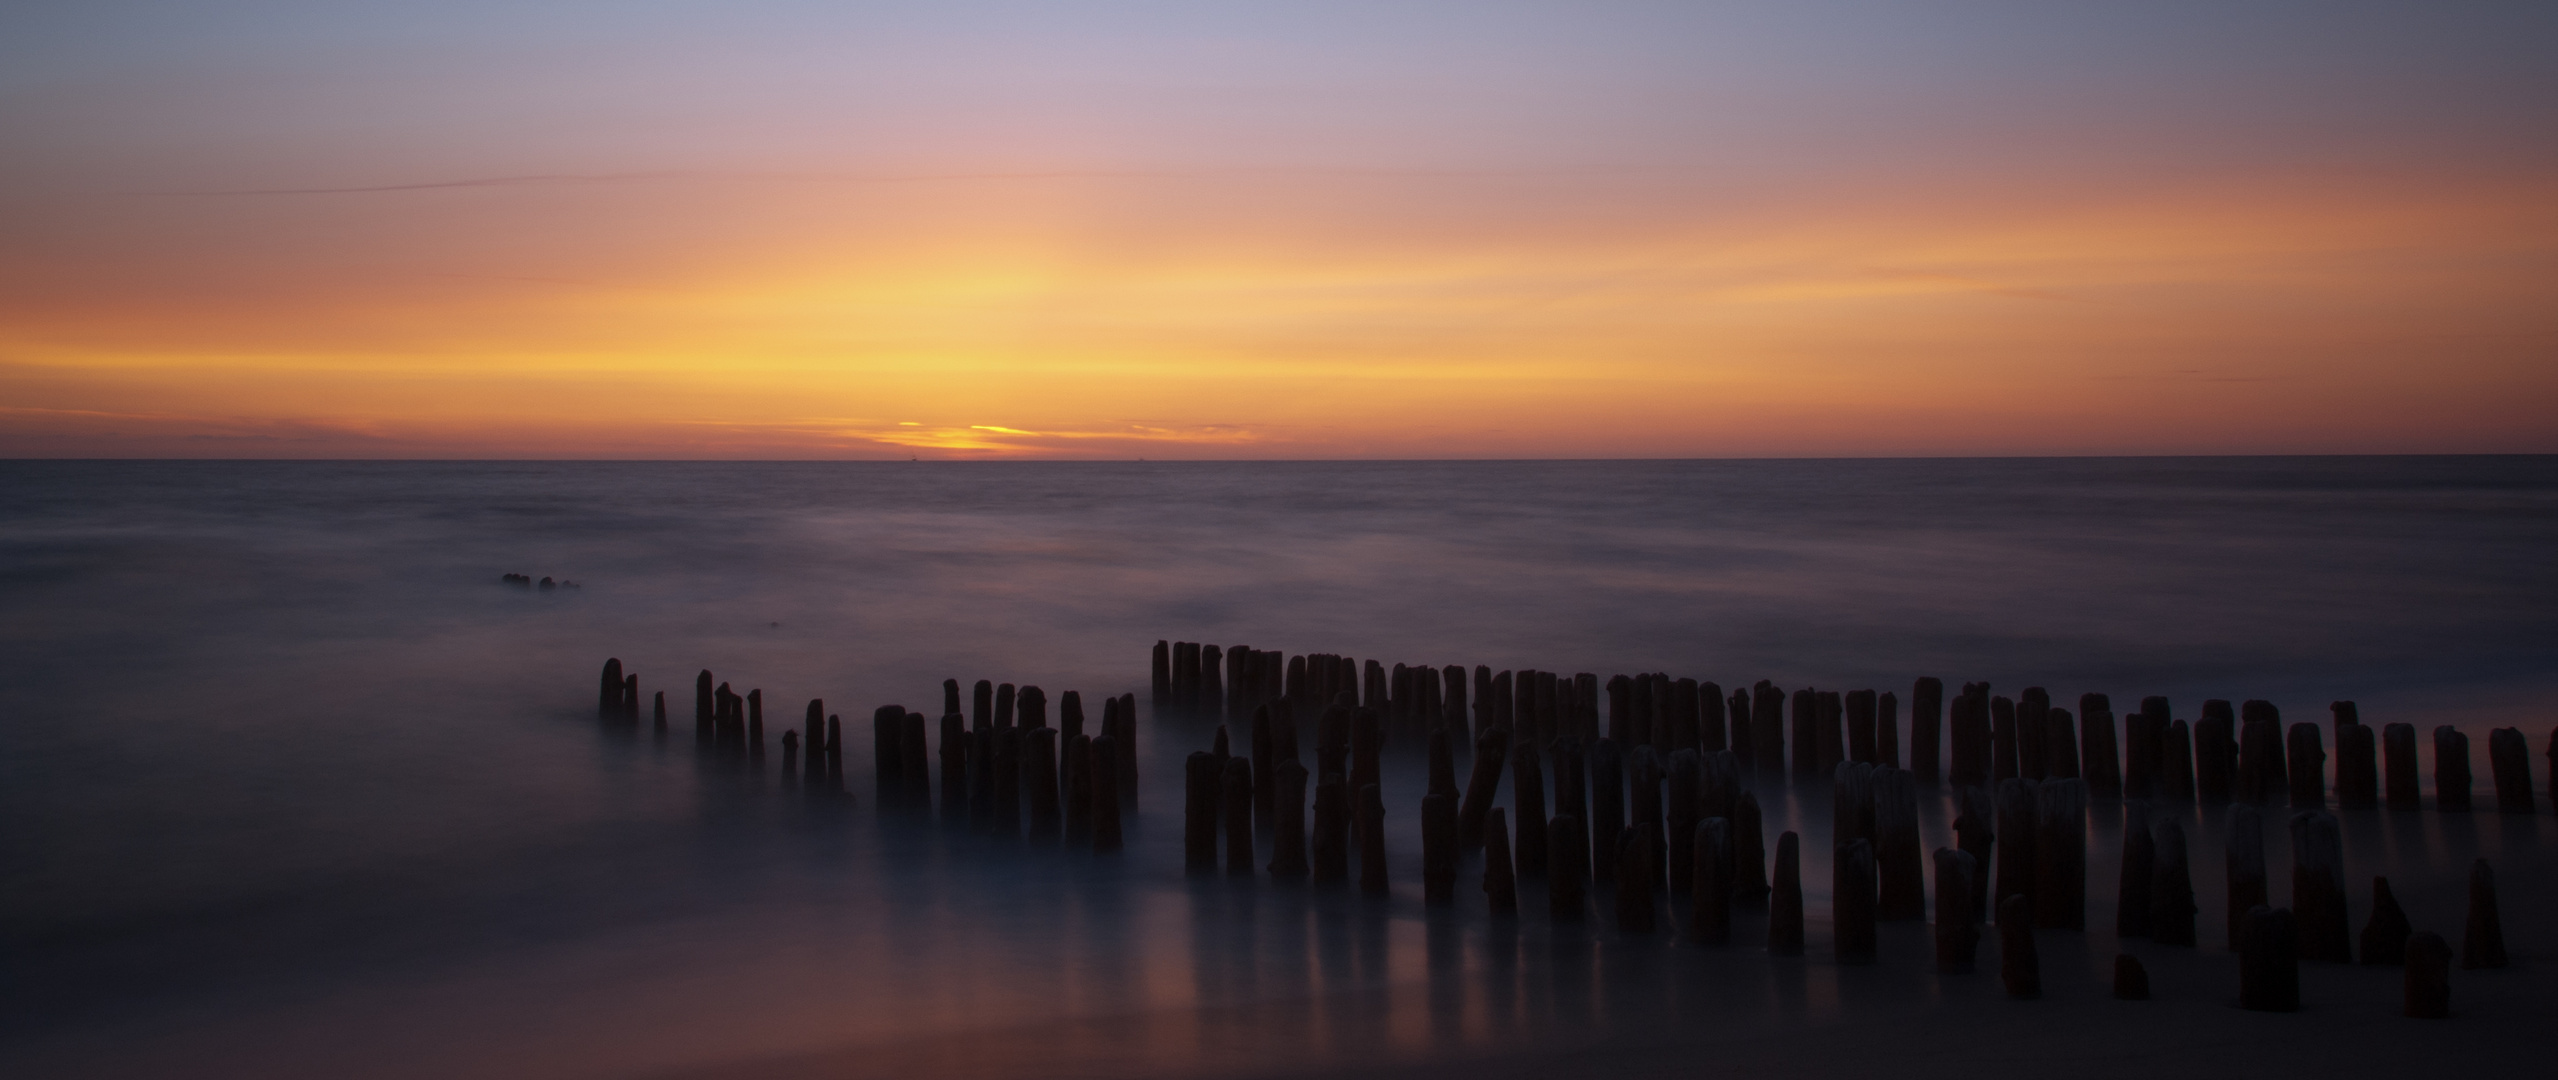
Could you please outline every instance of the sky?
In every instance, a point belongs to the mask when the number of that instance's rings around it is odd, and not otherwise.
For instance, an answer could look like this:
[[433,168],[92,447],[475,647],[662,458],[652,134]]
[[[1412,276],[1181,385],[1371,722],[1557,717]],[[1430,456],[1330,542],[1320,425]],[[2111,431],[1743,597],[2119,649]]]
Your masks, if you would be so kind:
[[1614,2],[980,3],[15,0],[0,16],[0,457],[575,458],[1455,458],[2558,452],[2558,4],[2531,2]]

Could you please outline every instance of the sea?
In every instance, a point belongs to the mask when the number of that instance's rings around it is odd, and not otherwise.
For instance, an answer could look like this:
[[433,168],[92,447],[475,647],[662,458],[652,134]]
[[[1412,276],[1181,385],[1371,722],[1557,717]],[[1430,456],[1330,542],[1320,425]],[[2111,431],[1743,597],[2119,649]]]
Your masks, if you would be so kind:
[[[39,1077],[1698,1075],[1819,1075],[1893,1063],[1902,1075],[1961,1075],[2040,1064],[2098,1075],[2135,1046],[2131,1076],[2231,1065],[2542,1062],[2558,938],[2542,921],[2558,888],[2547,754],[2558,717],[2558,457],[2303,457],[1463,462],[0,462],[0,1076]],[[2043,1001],[2021,1005],[2001,992],[1995,929],[1975,975],[1938,975],[1924,924],[1888,926],[1872,966],[1831,957],[1829,784],[1753,777],[1769,832],[1802,834],[1808,955],[1768,957],[1760,911],[1721,949],[1681,941],[1673,908],[1656,935],[1621,934],[1597,898],[1583,923],[1551,920],[1533,882],[1515,920],[1492,918],[1469,861],[1453,909],[1422,904],[1417,750],[1390,749],[1384,783],[1391,895],[1183,872],[1182,758],[1211,744],[1214,723],[1152,715],[1148,658],[1159,639],[1428,664],[1899,692],[1922,677],[2134,704],[2158,694],[2191,719],[2206,699],[2273,701],[2287,721],[2327,722],[2331,701],[2354,701],[2364,723],[2459,728],[2474,746],[2479,812],[2342,813],[2355,926],[2384,874],[2418,926],[2461,944],[2476,859],[2494,864],[2515,966],[2458,976],[2455,1019],[2430,1027],[2398,1017],[2399,973],[2328,964],[2304,974],[2303,1012],[2274,1020],[2239,1010],[2222,909],[2225,807],[2155,806],[2192,833],[2202,947],[2177,950],[2113,935],[2121,806],[2091,809],[2087,932],[2042,931]],[[868,717],[887,703],[937,715],[945,679],[1014,683],[1138,701],[1138,805],[1117,855],[988,838],[877,798]],[[775,739],[812,698],[845,719],[844,792],[820,797],[780,770],[697,748],[691,689],[702,671],[766,700]],[[597,671],[611,657],[667,698],[673,734],[597,719]],[[2528,736],[2540,813],[2498,815],[2485,749],[2492,728]],[[2107,983],[2118,953],[2149,958],[2155,1001],[2115,1003]],[[2266,810],[2275,902],[2288,895],[2285,811]],[[1945,791],[1922,792],[1924,843],[1949,844]]]

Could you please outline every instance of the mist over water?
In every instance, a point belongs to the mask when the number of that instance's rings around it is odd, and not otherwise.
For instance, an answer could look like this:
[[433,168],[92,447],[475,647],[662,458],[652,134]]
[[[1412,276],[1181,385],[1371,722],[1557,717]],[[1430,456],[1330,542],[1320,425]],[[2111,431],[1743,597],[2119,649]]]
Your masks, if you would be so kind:
[[[2489,809],[2486,730],[2521,723],[2542,782],[2558,655],[2558,458],[2322,458],[1514,463],[0,463],[0,1067],[13,1075],[824,1075],[1145,1074],[1415,1063],[1656,1040],[1668,1018],[1728,1017],[1736,1031],[1859,1020],[1922,1023],[1926,1009],[1996,1005],[1995,975],[1941,982],[1916,924],[1885,927],[1885,964],[1853,972],[1826,963],[1828,788],[1754,780],[1775,832],[1801,831],[1816,962],[1776,964],[1742,944],[1723,956],[1617,941],[1600,906],[1585,931],[1488,923],[1468,865],[1453,919],[1419,904],[1418,760],[1385,770],[1395,898],[1182,879],[1178,759],[1210,741],[1207,727],[1141,720],[1141,811],[1118,858],[987,843],[879,811],[866,720],[884,702],[937,713],[942,679],[993,679],[1085,694],[1146,693],[1148,647],[1160,637],[1420,663],[1899,690],[1918,676],[2113,696],[2117,712],[2162,693],[2190,720],[2205,697],[2275,700],[2288,720],[2324,721],[2329,700],[2356,699],[2365,722],[2464,727]],[[2391,873],[2419,926],[2455,935],[2467,859],[2485,853],[2522,889],[2548,883],[2550,819],[2349,817],[2348,890],[2359,927],[2370,873]],[[810,798],[778,773],[697,757],[689,728],[695,671],[765,694],[774,739],[813,696],[844,717],[849,805]],[[2108,965],[2119,808],[2093,810],[2088,941],[2044,944],[2053,997],[2086,996],[2054,972]],[[594,673],[612,655],[669,698],[671,739],[597,725]],[[2221,810],[2187,806],[2206,954],[2218,933]],[[2162,959],[2161,996],[2225,990]],[[577,582],[554,592],[501,586],[508,571]],[[1934,792],[1922,799],[1925,844],[1948,843]],[[2518,950],[2547,939],[2514,914],[2527,893],[2505,901]],[[2267,812],[2273,866],[2289,866],[2279,812]]]

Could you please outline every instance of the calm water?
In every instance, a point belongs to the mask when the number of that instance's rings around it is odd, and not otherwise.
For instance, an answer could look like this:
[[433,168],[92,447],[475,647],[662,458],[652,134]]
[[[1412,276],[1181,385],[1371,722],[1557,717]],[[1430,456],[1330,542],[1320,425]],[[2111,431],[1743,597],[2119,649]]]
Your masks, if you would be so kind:
[[[1181,879],[1176,763],[1206,732],[1148,724],[1143,812],[1120,859],[1006,850],[875,813],[867,739],[846,733],[851,808],[794,797],[778,777],[697,761],[687,728],[693,671],[764,691],[781,719],[815,696],[851,721],[890,701],[933,712],[946,676],[1145,697],[1147,648],[1166,637],[1380,659],[1902,690],[1918,675],[2138,699],[2271,698],[2300,720],[2354,698],[2367,722],[2455,723],[2471,731],[2485,807],[2487,728],[2522,724],[2541,770],[2558,677],[2558,458],[1383,464],[523,464],[0,463],[0,1070],[12,1075],[1139,1075],[1482,1060],[1580,1047],[1677,1054],[1664,1030],[1758,1032],[1843,1022],[1938,1024],[1945,1011],[1999,1008],[1994,975],[1946,981],[1929,972],[1921,927],[1887,927],[1884,965],[1844,973],[1825,959],[1827,792],[1762,782],[1770,828],[1805,832],[1813,958],[1703,953],[1528,920],[1495,929],[1470,888],[1456,917],[1430,917],[1418,904],[1417,765],[1390,766],[1394,900]],[[2457,938],[2461,875],[2473,853],[2498,861],[2508,908],[2546,905],[2558,830],[2541,818],[2348,817],[2349,876],[2391,873],[2418,924]],[[2156,959],[2161,995],[2220,1001],[2218,811],[2191,809],[2203,955]],[[601,730],[592,717],[595,666],[611,654],[673,700],[676,739]],[[2101,999],[2110,932],[2045,944],[2054,1000]],[[2525,968],[2460,999],[2473,1014],[2543,1007],[2549,982]],[[2394,1014],[2395,972],[2317,977],[2309,994]],[[2117,812],[2098,810],[2089,921],[2109,928]],[[499,586],[505,571],[578,581],[549,594]],[[2546,940],[2529,921],[2508,930],[2526,958]]]

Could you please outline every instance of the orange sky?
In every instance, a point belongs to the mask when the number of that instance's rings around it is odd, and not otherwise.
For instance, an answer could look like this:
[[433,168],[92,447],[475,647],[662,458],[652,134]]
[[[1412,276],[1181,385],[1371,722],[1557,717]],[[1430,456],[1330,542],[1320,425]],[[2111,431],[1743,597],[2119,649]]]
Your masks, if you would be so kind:
[[[2250,70],[2190,102],[2144,103],[2141,64],[2188,56],[2172,43],[2100,54],[2126,71],[1975,70],[1928,52],[1858,69],[1818,29],[1742,27],[1697,56],[1599,32],[1552,57],[1528,25],[1417,67],[1391,45],[1321,71],[1325,27],[1227,42],[1223,65],[1130,44],[1207,36],[1199,23],[985,35],[924,20],[889,40],[950,62],[796,81],[805,44],[767,27],[674,74],[561,72],[596,46],[525,30],[544,62],[490,60],[499,95],[454,74],[488,45],[468,23],[440,46],[357,22],[291,47],[159,42],[208,55],[137,75],[134,42],[53,28],[56,60],[6,83],[0,133],[48,152],[0,168],[0,454],[23,456],[480,457],[1465,457],[2274,452],[2558,451],[2558,173],[2500,120],[2428,125],[2445,91],[2341,131],[2301,97],[2326,75]],[[1750,60],[1752,44],[1812,51],[1832,68]],[[2016,105],[2015,92],[2050,85],[2056,103]]]

